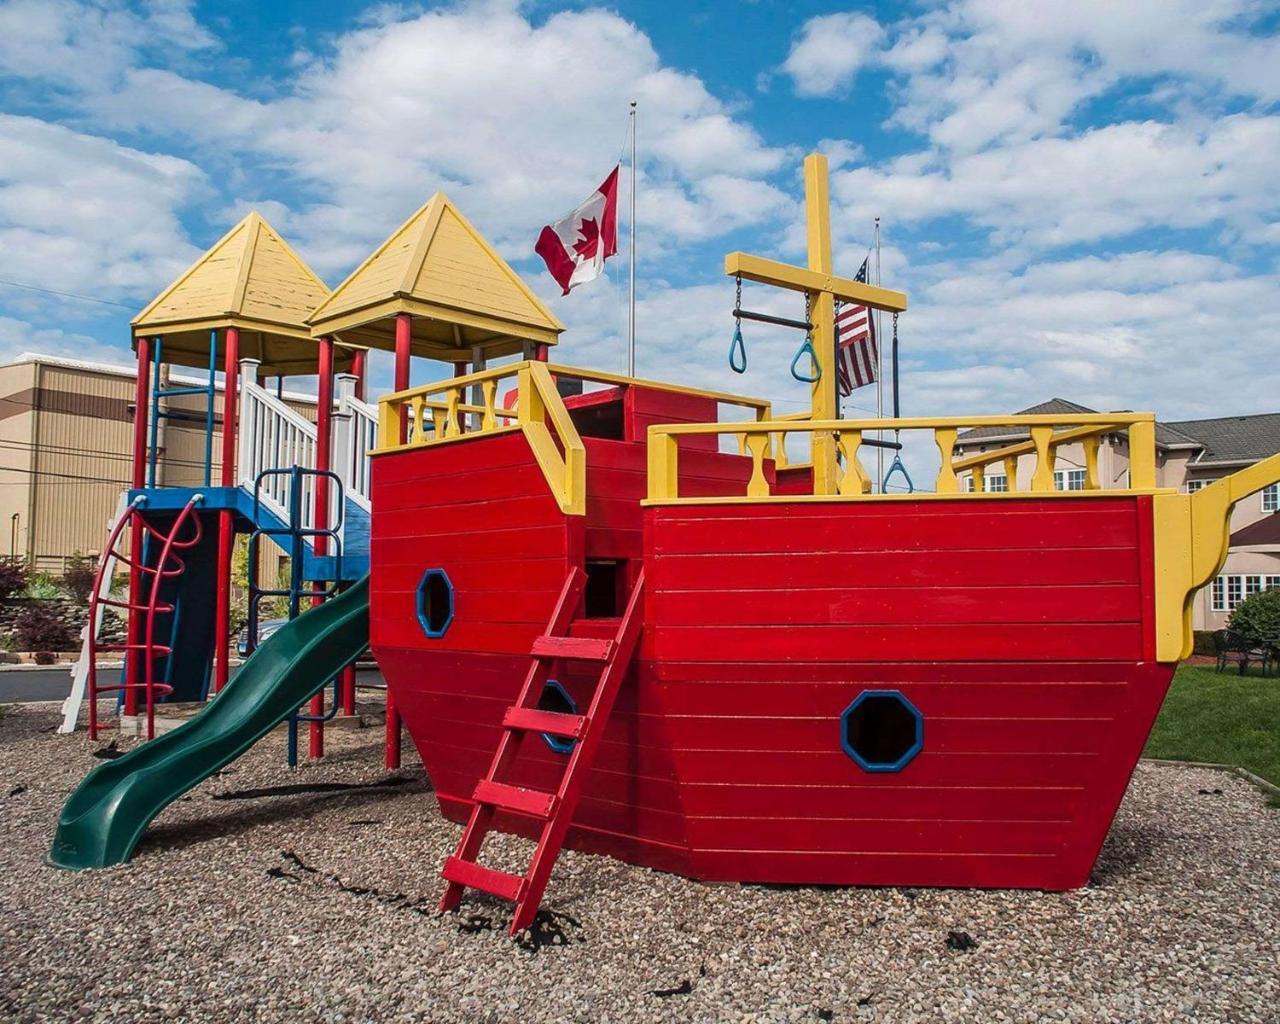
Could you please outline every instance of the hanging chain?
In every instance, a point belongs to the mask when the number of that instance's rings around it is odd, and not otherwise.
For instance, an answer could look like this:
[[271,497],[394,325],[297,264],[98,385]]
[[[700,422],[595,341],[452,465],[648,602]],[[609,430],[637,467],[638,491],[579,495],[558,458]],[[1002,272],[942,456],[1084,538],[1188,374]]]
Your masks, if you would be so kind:
[[735,313],[739,312],[741,309],[742,283],[742,279],[740,274],[735,275],[736,280]]
[[812,302],[812,297],[810,292],[805,291],[805,314],[804,318],[806,326],[806,339],[811,341],[812,333],[811,308]]
[[[894,413],[895,418],[900,414],[897,406],[898,388],[898,369],[896,357],[898,341],[898,333],[899,311],[894,311],[892,318],[892,341],[894,357],[893,367],[894,377],[893,383]],[[895,429],[895,441],[900,441],[900,429]],[[895,455],[895,460],[900,463],[901,448]],[[904,468],[903,473],[914,490],[910,478]]]

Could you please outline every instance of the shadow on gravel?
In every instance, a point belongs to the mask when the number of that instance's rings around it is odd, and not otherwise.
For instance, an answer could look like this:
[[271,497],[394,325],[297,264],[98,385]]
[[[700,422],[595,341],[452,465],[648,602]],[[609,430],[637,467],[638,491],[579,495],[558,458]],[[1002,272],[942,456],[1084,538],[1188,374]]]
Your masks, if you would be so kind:
[[[305,862],[295,851],[286,849],[280,851],[281,863],[266,869],[267,877],[294,885],[309,885],[338,891],[354,897],[425,917],[444,917],[437,909],[438,895],[420,896],[352,884],[336,873],[325,871]],[[535,954],[548,947],[563,947],[586,940],[581,937],[581,923],[570,915],[542,909],[538,911],[532,927],[516,937],[515,942],[522,950]],[[474,913],[458,917],[458,934],[467,935],[505,931],[490,915]]]
[[260,797],[264,802],[238,806],[236,801],[219,805],[214,796],[208,805],[208,813],[194,819],[153,824],[138,845],[138,855],[156,855],[244,832],[256,826],[281,823],[314,815],[319,805],[341,800],[343,807],[355,811],[384,801],[418,796],[431,790],[424,776],[409,778],[394,787],[361,785],[336,791],[306,792]]
[[1130,877],[1145,863],[1154,861],[1153,855],[1170,841],[1166,830],[1158,826],[1115,826],[1108,835],[1088,883],[1092,887],[1104,887]]
[[354,792],[394,788],[419,783],[422,788],[430,789],[425,779],[406,776],[391,776],[368,783],[341,783],[337,782],[317,783],[305,783],[231,791],[212,794],[211,798],[216,801],[222,801],[308,794],[320,794],[340,792]]

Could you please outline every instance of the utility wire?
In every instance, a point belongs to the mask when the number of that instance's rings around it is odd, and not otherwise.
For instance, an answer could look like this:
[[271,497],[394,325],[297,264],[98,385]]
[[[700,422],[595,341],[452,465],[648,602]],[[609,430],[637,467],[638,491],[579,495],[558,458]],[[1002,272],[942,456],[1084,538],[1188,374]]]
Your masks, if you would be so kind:
[[0,278],[0,285],[74,299],[119,307],[132,310],[137,308],[133,305],[127,304],[104,299],[16,282]]

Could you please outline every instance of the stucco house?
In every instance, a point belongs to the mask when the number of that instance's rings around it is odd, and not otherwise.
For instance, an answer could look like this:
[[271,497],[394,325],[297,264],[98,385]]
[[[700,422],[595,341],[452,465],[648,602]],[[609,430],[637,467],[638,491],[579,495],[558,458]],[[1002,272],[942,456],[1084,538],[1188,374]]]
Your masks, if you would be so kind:
[[[1157,486],[1192,491],[1280,451],[1280,413],[1261,414],[1157,423]],[[1231,610],[1248,594],[1280,585],[1280,486],[1273,485],[1239,503],[1233,512],[1229,555],[1222,573],[1196,596],[1193,627],[1202,631],[1222,628]],[[1103,488],[1127,486],[1128,453],[1124,435],[1105,436],[1098,452],[1098,479]],[[1000,428],[980,428],[961,433],[954,452],[959,458],[1029,439],[1027,433]],[[1054,484],[1060,489],[1085,488],[1084,447],[1078,443],[1062,445],[1058,450]],[[1023,410],[1019,414],[1091,414],[1098,411],[1058,397]],[[981,481],[985,491],[1009,491],[1007,475],[989,470]],[[1036,456],[1027,454],[1018,460],[1016,485],[1028,486]],[[970,474],[962,482],[970,490],[977,484]]]

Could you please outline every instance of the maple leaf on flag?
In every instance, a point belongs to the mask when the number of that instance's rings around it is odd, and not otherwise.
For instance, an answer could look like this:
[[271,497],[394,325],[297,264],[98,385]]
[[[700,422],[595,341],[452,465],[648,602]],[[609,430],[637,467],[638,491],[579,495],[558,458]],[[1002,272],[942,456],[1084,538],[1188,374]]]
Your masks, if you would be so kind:
[[541,230],[534,249],[546,264],[548,270],[566,296],[574,287],[595,279],[603,272],[605,261],[617,253],[617,190],[619,167],[615,167],[598,189],[573,211]]
[[599,244],[600,232],[598,224],[595,218],[588,218],[580,222],[577,231],[582,237],[574,243],[573,248],[583,259],[593,259]]

